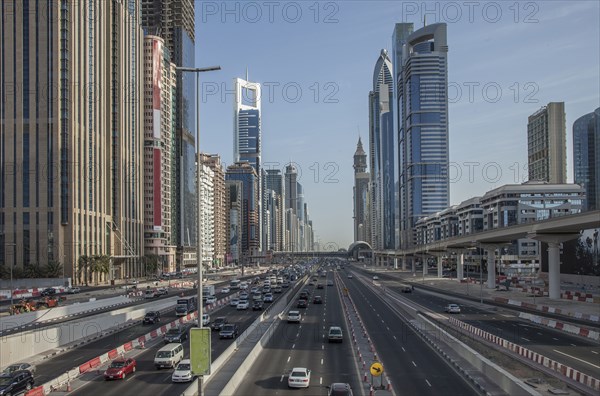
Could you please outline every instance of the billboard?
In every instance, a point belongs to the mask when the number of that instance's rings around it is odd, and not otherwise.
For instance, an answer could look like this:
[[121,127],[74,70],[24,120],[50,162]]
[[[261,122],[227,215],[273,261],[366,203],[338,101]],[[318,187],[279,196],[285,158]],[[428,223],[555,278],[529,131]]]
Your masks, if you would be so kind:
[[210,375],[211,361],[211,328],[190,328],[190,353],[191,371],[193,375],[203,376],[204,375]]

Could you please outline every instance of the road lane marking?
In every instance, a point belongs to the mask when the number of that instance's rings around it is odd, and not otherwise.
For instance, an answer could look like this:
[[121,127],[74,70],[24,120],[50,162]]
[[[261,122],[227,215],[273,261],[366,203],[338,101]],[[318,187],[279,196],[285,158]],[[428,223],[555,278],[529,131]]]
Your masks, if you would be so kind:
[[293,344],[292,347],[293,350],[295,348],[295,344]]
[[589,362],[571,355],[565,353],[555,349],[552,351],[554,351],[565,356],[569,357],[573,359],[589,365],[595,368],[600,369],[600,367],[599,365],[595,365]]
[[319,384],[322,385],[322,380],[323,380],[321,376],[320,379]]
[[322,348],[324,351],[324,344],[322,344]]
[[[405,352],[406,352],[405,348],[403,347],[401,347],[404,353]],[[394,336],[394,338],[395,338],[395,337]]]
[[431,387],[432,387],[431,383],[426,379],[426,383]]
[[553,340],[558,341],[559,339],[558,338],[554,338],[553,336]]
[[591,351],[592,353],[597,354],[599,353],[595,351]]
[[289,363],[290,359],[291,361],[291,356],[288,356],[287,362]]
[[522,337],[521,336],[522,339],[528,342],[530,342],[530,340],[526,338]]
[[285,376],[286,375],[282,375],[280,381],[281,382],[283,382],[283,380]]
[[543,333],[539,332],[536,334],[541,335],[543,336]]
[[411,361],[414,366],[417,367],[416,363],[413,361]]
[[396,336],[394,336],[392,337],[396,340],[397,339]]
[[323,365],[323,359],[321,359],[321,365]]
[[571,344],[571,346],[576,347],[576,345],[575,344]]

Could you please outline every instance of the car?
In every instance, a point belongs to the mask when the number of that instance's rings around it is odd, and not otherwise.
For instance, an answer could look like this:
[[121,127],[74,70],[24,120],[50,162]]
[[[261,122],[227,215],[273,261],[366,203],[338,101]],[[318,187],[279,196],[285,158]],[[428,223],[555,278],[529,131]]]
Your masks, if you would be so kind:
[[233,307],[237,307],[238,303],[239,303],[239,299],[237,298],[232,298],[230,301],[229,305]]
[[353,396],[353,393],[351,388],[349,384],[345,383],[333,383],[327,388],[329,389],[328,396]]
[[208,296],[205,300],[205,305],[215,304],[217,302],[217,298],[214,296]]
[[302,290],[302,293],[307,293],[305,294],[309,295],[311,294],[309,289],[307,288],[306,288]]
[[301,315],[299,311],[298,311],[292,310],[294,311],[289,311],[287,317],[287,322],[290,323],[299,323],[301,320]]
[[301,292],[299,295],[299,299],[305,299],[307,300],[309,296],[309,294],[305,292]]
[[81,291],[79,287],[68,287],[66,290],[67,293],[70,294],[76,294],[81,292],[79,291]]
[[327,282],[327,286],[334,286],[334,284],[333,280],[328,280]]
[[1,375],[10,375],[15,372],[25,370],[29,371],[33,374],[35,374],[36,368],[36,366],[29,363],[24,362],[22,363],[18,363],[7,366],[0,374]]
[[352,274],[348,274],[347,278],[349,279],[353,279],[353,275]]
[[224,287],[219,291],[223,294],[230,293],[231,289],[228,287]]
[[459,305],[457,304],[448,304],[444,309],[445,312],[450,313],[461,313],[461,309]]
[[264,303],[261,301],[257,300],[253,302],[252,309],[253,310],[263,310],[264,307]]
[[250,307],[249,306],[248,300],[240,300],[238,303],[238,305],[236,307],[237,310],[246,310]]
[[317,289],[323,289],[324,287],[324,285],[320,283],[318,284],[317,285]]
[[227,324],[222,327],[222,328],[219,334],[219,339],[229,338],[233,339],[237,337],[238,335],[238,326],[235,324]]
[[309,388],[310,382],[311,370],[301,367],[297,367],[292,369],[288,377],[288,387],[293,388]]
[[131,358],[127,358],[123,359],[117,359],[113,361],[109,366],[104,373],[104,380],[119,379],[125,379],[127,375],[135,373],[137,364],[135,359]]
[[205,312],[202,316],[202,327],[207,326],[210,324],[210,315],[206,313]]
[[52,296],[56,294],[56,289],[52,288],[46,288],[39,294],[44,297],[45,296]]
[[188,337],[187,331],[187,327],[185,327],[181,326],[181,327],[172,328],[168,330],[166,334],[164,336],[164,340],[165,344],[174,343],[180,343],[187,339]]
[[171,378],[173,382],[188,382],[192,381],[194,377],[191,372],[191,361],[188,359],[184,359],[177,365],[173,373]]
[[242,300],[247,300],[249,298],[249,294],[246,292],[242,292],[241,294],[240,292],[239,299]]
[[11,373],[12,374],[4,375],[4,374],[0,376],[0,395],[15,395],[21,392],[26,392],[33,388],[34,383],[34,379],[32,373],[27,370],[19,370]]
[[322,304],[323,302],[323,300],[321,296],[315,296],[313,299],[313,303],[316,304]]
[[252,287],[250,291],[251,294],[254,294],[259,292],[259,288],[257,287]]
[[143,324],[154,324],[158,322],[160,322],[160,312],[158,311],[151,311],[146,313],[143,320]]
[[379,280],[379,277],[376,275],[374,275],[372,279],[375,280]]
[[270,293],[268,293],[263,296],[263,301],[266,302],[273,302],[274,298],[272,294]]
[[145,293],[145,299],[152,299],[158,296],[155,290],[147,290]]
[[211,329],[214,331],[219,330],[226,324],[228,323],[228,321],[226,317],[217,317],[211,325]]
[[308,304],[308,301],[305,299],[299,299],[297,303],[297,308],[307,308]]
[[168,295],[168,290],[165,288],[159,288],[156,290],[156,294],[157,296]]
[[341,327],[337,326],[330,326],[328,334],[328,343],[337,342],[341,343],[343,340],[343,333]]

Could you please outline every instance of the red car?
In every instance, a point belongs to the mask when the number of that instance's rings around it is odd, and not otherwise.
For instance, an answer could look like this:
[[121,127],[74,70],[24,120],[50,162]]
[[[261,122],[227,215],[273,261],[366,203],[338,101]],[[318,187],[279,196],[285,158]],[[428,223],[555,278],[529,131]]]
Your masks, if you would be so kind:
[[105,380],[118,379],[125,379],[127,374],[133,374],[136,370],[136,363],[135,359],[129,358],[119,359],[113,361],[104,373]]

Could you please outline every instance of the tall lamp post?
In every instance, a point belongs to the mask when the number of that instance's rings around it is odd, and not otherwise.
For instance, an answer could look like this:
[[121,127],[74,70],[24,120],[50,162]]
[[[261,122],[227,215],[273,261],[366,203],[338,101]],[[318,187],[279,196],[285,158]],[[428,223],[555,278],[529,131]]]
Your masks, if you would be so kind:
[[[201,210],[200,206],[201,198],[200,191],[201,185],[200,181],[201,173],[201,166],[199,158],[200,148],[200,100],[199,96],[200,92],[200,85],[199,74],[205,72],[221,70],[221,66],[213,66],[203,68],[181,67],[175,68],[181,72],[187,72],[196,74],[196,155],[196,177],[198,200],[198,206],[197,221],[198,225],[197,246],[197,266],[198,280],[197,293],[198,315],[198,324],[201,329],[203,326],[202,320],[203,312],[202,289],[202,238],[200,237],[201,231]],[[198,395],[201,396],[203,389],[203,377],[199,375],[198,384]]]

